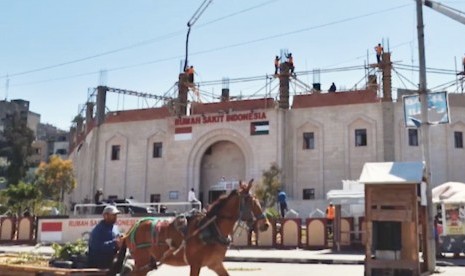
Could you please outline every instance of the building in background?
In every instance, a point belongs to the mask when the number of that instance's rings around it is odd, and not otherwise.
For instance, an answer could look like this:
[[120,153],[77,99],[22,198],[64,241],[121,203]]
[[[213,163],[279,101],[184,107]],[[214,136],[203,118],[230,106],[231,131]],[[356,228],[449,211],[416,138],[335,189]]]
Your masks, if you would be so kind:
[[[186,201],[189,189],[193,188],[198,192],[199,198],[205,205],[213,200],[212,196],[222,194],[217,191],[219,181],[234,188],[238,180],[261,179],[262,174],[274,162],[282,169],[282,184],[289,198],[289,208],[296,210],[304,217],[316,209],[324,210],[327,204],[326,193],[333,189],[341,189],[343,180],[357,180],[365,162],[402,161],[422,161],[422,153],[419,129],[405,127],[402,100],[392,100],[390,81],[390,63],[382,64],[383,82],[381,91],[374,77],[368,76],[366,87],[358,90],[327,93],[314,88],[305,93],[293,96],[290,104],[289,83],[297,80],[285,73],[290,71],[285,63],[280,71],[278,99],[268,97],[246,100],[230,100],[228,88],[222,91],[221,101],[211,103],[187,102],[187,94],[190,87],[186,74],[179,75],[178,98],[161,107],[144,109],[107,112],[105,103],[106,93],[121,91],[99,86],[95,102],[87,103],[86,116],[77,121],[71,130],[71,147],[70,157],[73,161],[78,182],[77,188],[71,196],[71,201],[78,202],[91,197],[98,189],[102,189],[105,197],[133,197],[140,201]],[[450,107],[453,124],[431,127],[431,163],[433,186],[447,181],[465,181],[463,138],[465,130],[465,94],[450,94]],[[390,57],[383,57],[383,61],[388,62]],[[94,115],[94,105],[97,109]]]

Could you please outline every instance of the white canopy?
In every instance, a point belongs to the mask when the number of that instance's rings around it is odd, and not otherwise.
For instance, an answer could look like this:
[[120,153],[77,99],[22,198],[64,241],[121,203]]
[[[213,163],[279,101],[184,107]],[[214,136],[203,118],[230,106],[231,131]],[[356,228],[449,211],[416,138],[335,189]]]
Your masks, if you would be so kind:
[[361,183],[368,184],[416,184],[421,183],[423,175],[424,164],[421,162],[375,162],[371,163],[365,163],[359,180],[357,180]]
[[465,183],[457,182],[447,182],[432,189],[433,203],[450,203],[448,204],[457,203],[465,203]]
[[330,190],[327,194],[327,200],[331,202],[336,205],[351,204],[364,204],[364,190]]

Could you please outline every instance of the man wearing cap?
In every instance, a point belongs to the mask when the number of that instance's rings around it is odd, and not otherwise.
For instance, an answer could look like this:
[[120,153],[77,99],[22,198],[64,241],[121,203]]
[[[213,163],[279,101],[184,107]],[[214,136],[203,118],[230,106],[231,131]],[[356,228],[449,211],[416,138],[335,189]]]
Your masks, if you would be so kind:
[[111,267],[114,258],[118,248],[118,241],[120,233],[116,225],[117,215],[120,211],[113,205],[109,205],[104,208],[102,215],[103,215],[103,219],[95,226],[90,235],[88,253],[88,266],[94,268],[107,269]]

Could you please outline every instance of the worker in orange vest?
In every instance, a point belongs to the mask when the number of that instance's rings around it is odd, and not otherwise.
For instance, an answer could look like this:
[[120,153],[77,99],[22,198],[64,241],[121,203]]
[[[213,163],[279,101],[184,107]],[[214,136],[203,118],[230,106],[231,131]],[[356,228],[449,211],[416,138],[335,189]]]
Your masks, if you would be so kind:
[[193,66],[190,66],[187,70],[188,78],[190,83],[193,83],[194,81],[194,75],[195,71]]
[[381,55],[383,54],[384,50],[380,43],[378,43],[378,44],[375,48],[375,49],[377,60],[378,65],[381,61]]
[[335,216],[335,206],[334,206],[331,201],[329,205],[326,209],[326,215],[327,223],[328,233],[331,234],[333,233],[332,229],[333,227],[333,223]]
[[465,74],[465,55],[463,58],[463,71]]
[[295,73],[294,72],[294,65],[292,53],[290,53],[287,55],[286,56],[288,59],[289,66],[291,74]]
[[273,74],[277,75],[278,73],[278,71],[280,63],[280,58],[277,56],[276,55],[274,62],[275,69],[275,73]]

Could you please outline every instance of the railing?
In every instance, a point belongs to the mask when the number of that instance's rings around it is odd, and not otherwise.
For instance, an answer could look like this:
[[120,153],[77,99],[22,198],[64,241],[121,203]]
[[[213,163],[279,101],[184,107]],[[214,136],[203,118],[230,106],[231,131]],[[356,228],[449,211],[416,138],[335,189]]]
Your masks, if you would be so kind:
[[94,214],[95,208],[103,208],[107,205],[113,205],[117,207],[143,207],[154,208],[153,211],[148,210],[147,213],[180,213],[188,211],[194,209],[201,210],[202,208],[201,202],[197,201],[198,202],[168,202],[146,203],[139,202],[131,203],[114,203],[104,202],[101,204],[88,203],[76,204],[73,210],[73,215],[87,214]]

